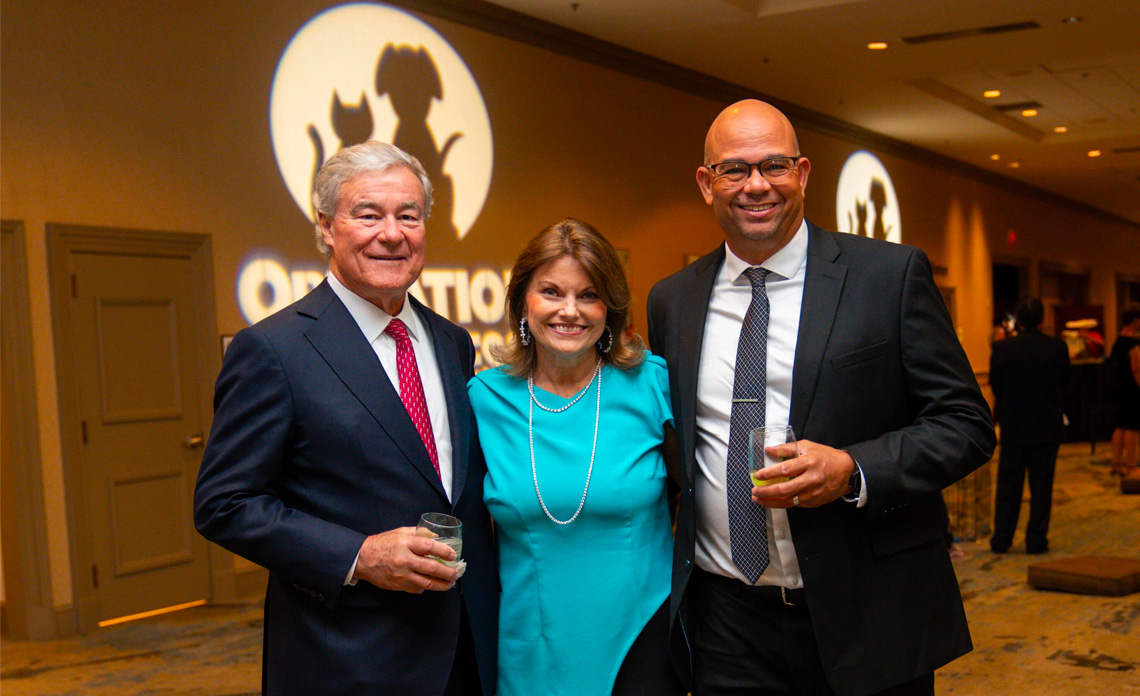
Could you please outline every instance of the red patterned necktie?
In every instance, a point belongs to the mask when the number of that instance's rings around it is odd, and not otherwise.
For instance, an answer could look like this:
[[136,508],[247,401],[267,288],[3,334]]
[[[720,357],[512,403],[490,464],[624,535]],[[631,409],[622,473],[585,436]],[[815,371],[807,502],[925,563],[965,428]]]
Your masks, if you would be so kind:
[[397,368],[399,379],[400,397],[424,444],[438,476],[440,472],[437,449],[422,384],[412,344],[405,325],[401,320],[393,318],[384,331],[396,339],[397,353]]

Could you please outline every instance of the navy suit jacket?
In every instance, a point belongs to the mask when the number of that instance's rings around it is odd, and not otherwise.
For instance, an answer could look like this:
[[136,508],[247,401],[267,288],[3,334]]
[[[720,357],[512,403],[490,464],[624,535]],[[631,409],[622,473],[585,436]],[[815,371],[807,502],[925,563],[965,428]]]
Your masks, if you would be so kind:
[[[789,509],[788,516],[820,655],[831,687],[840,695],[867,695],[931,672],[972,648],[956,578],[944,543],[939,501],[940,491],[986,462],[996,446],[989,410],[959,342],[924,253],[916,248],[825,231],[809,223],[808,258],[793,373],[790,420],[797,437],[848,451],[862,468],[869,496],[865,507],[839,500],[815,509]],[[676,535],[671,610],[691,637],[688,603],[682,601],[692,569],[696,535],[693,487],[695,471],[695,420],[702,341],[710,297],[725,256],[723,246],[655,285],[648,299],[648,330],[651,349],[666,358],[683,465],[682,495]],[[684,677],[689,673],[684,632],[673,623],[674,660]],[[769,630],[762,626],[744,626],[740,630]]]
[[[393,385],[354,319],[326,281],[294,305],[238,333],[228,348],[215,389],[215,418],[202,462],[195,497],[195,524],[205,537],[271,571],[265,609],[264,691],[271,694],[441,693],[449,675],[459,635],[462,609],[465,605],[475,643],[484,694],[494,692],[498,606],[497,562],[490,519],[482,501],[485,469],[465,384],[473,374],[474,349],[469,334],[407,296],[429,329],[446,394],[453,452],[453,489],[450,503],[422,442]],[[453,590],[416,595],[380,589],[366,582],[344,587],[344,579],[366,536],[402,526],[415,526],[422,512],[448,512],[463,520],[466,573]]]

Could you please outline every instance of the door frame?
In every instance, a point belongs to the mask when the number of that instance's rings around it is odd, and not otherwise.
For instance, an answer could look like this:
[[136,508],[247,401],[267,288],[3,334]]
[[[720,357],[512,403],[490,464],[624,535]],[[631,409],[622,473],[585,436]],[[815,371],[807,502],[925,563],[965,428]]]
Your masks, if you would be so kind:
[[2,490],[3,530],[3,562],[5,585],[4,625],[7,635],[16,639],[50,639],[57,635],[44,504],[42,460],[40,455],[38,417],[24,227],[23,222],[5,219],[0,221],[3,250],[0,275],[4,320],[1,325],[5,389],[8,393],[10,412],[5,415],[13,424],[9,436],[13,461],[5,462]]
[[[74,253],[96,253],[118,255],[176,257],[190,261],[195,300],[189,310],[199,341],[192,357],[202,381],[198,406],[204,430],[208,432],[212,417],[213,381],[220,367],[217,332],[211,236],[202,234],[154,231],[69,224],[47,223],[46,228],[49,280],[55,347],[63,472],[71,555],[72,581],[78,631],[92,631],[97,625],[99,592],[92,584],[92,532],[86,523],[89,512],[83,492],[81,422],[78,394],[66,386],[78,383],[79,372],[75,353],[76,337],[71,312],[72,287],[70,257]],[[207,558],[211,580],[211,592],[216,598],[213,585],[219,557],[212,546]]]

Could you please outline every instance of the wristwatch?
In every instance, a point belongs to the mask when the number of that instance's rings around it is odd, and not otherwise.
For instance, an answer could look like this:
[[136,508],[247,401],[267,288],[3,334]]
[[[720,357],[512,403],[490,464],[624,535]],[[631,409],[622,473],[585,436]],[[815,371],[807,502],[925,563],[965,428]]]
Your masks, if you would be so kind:
[[849,479],[850,492],[848,495],[852,498],[857,501],[860,496],[862,484],[862,476],[858,464],[856,464],[854,470]]

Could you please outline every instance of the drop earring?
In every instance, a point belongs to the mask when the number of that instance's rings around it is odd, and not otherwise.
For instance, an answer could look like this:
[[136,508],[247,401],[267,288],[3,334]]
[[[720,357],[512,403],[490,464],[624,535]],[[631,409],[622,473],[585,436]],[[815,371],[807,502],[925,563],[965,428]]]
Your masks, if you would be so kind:
[[597,349],[603,353],[609,353],[613,346],[613,330],[606,324],[605,329],[608,336],[608,341],[603,349],[602,343],[605,337],[599,338],[599,339],[596,345]]

